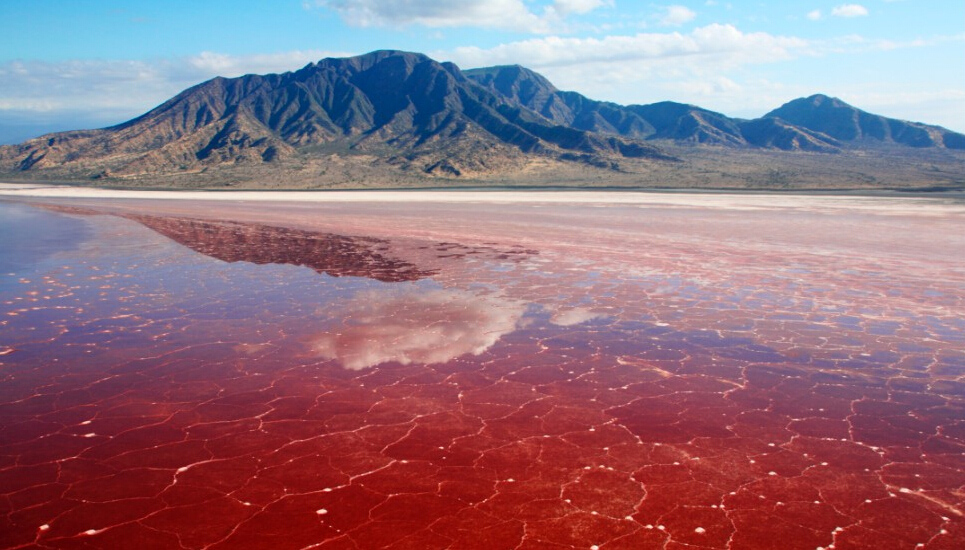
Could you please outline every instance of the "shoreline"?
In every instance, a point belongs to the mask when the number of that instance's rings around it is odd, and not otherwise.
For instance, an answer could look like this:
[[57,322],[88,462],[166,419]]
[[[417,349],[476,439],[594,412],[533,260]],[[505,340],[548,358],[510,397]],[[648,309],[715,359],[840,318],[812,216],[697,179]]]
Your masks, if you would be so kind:
[[579,205],[594,207],[620,206],[639,207],[704,208],[734,210],[829,209],[853,209],[902,214],[965,214],[965,193],[934,193],[919,195],[901,192],[878,192],[874,194],[852,192],[708,190],[680,189],[610,189],[534,188],[527,189],[507,188],[321,190],[154,190],[110,189],[51,184],[0,182],[0,200],[21,198],[28,199],[118,201],[187,201],[221,203],[393,203]]
[[360,194],[389,192],[412,193],[435,192],[456,194],[465,193],[504,193],[509,192],[532,193],[596,193],[712,195],[836,196],[857,197],[904,197],[965,199],[965,188],[938,186],[914,188],[895,187],[887,188],[799,188],[789,189],[767,188],[687,187],[638,187],[614,185],[609,186],[526,185],[439,186],[401,187],[318,188],[314,189],[296,188],[275,188],[269,189],[224,187],[189,189],[173,187],[152,187],[90,186],[80,183],[60,181],[0,181],[0,192],[15,189],[33,190],[44,189],[115,192],[154,192],[167,194],[182,193],[198,195],[213,195],[245,193],[321,194],[356,193]]

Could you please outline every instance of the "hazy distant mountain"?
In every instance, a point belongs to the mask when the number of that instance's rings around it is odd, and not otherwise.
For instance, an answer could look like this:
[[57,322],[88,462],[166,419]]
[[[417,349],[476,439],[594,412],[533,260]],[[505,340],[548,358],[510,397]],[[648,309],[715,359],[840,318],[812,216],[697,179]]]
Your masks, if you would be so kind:
[[0,147],[0,171],[24,176],[73,179],[107,178],[194,178],[196,182],[271,179],[281,174],[293,181],[389,181],[401,176],[458,178],[531,176],[550,169],[581,179],[597,171],[658,174],[661,166],[705,149],[833,153],[882,145],[965,150],[965,136],[939,127],[890,119],[860,111],[836,99],[818,95],[790,102],[757,120],[739,120],[695,106],[671,102],[623,106],[556,89],[544,76],[517,65],[463,71],[451,63],[440,63],[418,53],[379,51],[351,58],[325,59],[290,73],[212,79],[187,90],[140,117],[114,127],[51,134],[16,145]]
[[954,149],[965,149],[965,135],[952,132],[941,127],[887,118],[860,110],[838,99],[819,94],[808,97],[794,100],[766,114],[764,118],[778,118],[789,123],[815,132],[819,132],[843,142],[879,142],[894,143],[914,147],[944,147]]

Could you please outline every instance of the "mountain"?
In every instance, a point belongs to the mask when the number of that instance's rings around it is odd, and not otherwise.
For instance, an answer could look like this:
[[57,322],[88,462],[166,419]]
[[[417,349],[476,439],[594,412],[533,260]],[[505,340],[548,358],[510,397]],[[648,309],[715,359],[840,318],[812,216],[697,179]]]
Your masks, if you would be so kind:
[[[625,106],[559,90],[541,74],[517,65],[466,70],[411,52],[379,51],[351,58],[328,58],[288,73],[212,79],[186,90],[142,116],[113,127],[51,134],[16,145],[0,147],[0,173],[15,179],[58,179],[207,187],[238,183],[255,186],[422,186],[427,179],[521,182],[622,182],[639,185],[714,185],[715,180],[755,186],[807,177],[809,164],[817,167],[826,181],[844,178],[865,185],[882,185],[881,176],[911,178],[917,183],[942,184],[959,181],[961,159],[941,152],[965,148],[965,136],[939,127],[890,119],[861,111],[837,99],[819,95],[792,101],[756,120],[741,120],[692,105],[673,102]],[[927,160],[915,160],[918,172],[899,172],[855,154],[881,147],[897,148],[892,157],[929,152]],[[802,154],[834,154],[839,160],[815,160]]]
[[643,139],[653,136],[656,130],[645,120],[625,107],[614,103],[593,100],[574,92],[559,91],[542,75],[518,65],[465,70],[464,76],[499,96],[510,105],[530,110],[558,125],[563,125],[589,132],[619,135],[632,138]]
[[532,110],[556,123],[588,131],[613,134],[631,138],[651,140],[671,140],[682,143],[822,152],[836,152],[851,143],[867,145],[877,142],[918,147],[935,147],[965,150],[965,136],[940,127],[891,119],[861,111],[835,98],[817,95],[792,101],[758,119],[749,121],[730,118],[725,115],[695,106],[669,101],[646,105],[622,105],[589,99],[577,93],[559,91],[542,75],[518,65],[466,70],[464,75],[499,95],[511,104]]
[[142,116],[107,129],[54,134],[19,145],[0,149],[0,162],[13,163],[16,169],[29,170],[76,165],[81,168],[94,160],[115,175],[131,175],[175,169],[194,170],[225,164],[258,164],[294,159],[299,152],[322,148],[374,155],[382,161],[401,168],[450,175],[501,168],[507,157],[515,161],[524,153],[610,165],[609,157],[670,159],[656,147],[556,124],[530,111],[512,107],[495,94],[470,82],[454,64],[437,62],[421,54],[392,51],[381,51],[352,58],[323,60],[291,73],[213,79],[187,90]]
[[965,149],[965,135],[952,132],[940,127],[888,118],[866,112],[847,104],[839,99],[818,94],[805,98],[793,100],[766,114],[763,118],[777,118],[810,131],[822,133],[834,139],[844,142],[874,142],[891,143],[914,147],[943,147],[951,149]]
[[560,91],[540,74],[517,65],[466,70],[464,74],[478,84],[499,95],[510,104],[536,112],[554,123],[587,131],[645,140],[666,139],[697,144],[716,144],[745,145],[736,122],[721,114],[681,103],[665,102],[649,105],[623,106],[615,103],[593,100],[575,92]]

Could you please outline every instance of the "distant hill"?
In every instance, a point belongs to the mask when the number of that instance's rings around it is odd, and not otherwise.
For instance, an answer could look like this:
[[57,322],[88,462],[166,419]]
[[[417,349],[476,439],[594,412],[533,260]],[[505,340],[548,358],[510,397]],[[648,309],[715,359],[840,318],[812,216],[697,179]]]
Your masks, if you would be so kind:
[[805,154],[866,150],[881,146],[943,150],[965,149],[965,136],[939,127],[871,115],[834,98],[818,95],[792,101],[756,120],[736,119],[695,106],[671,102],[627,106],[589,99],[575,92],[559,91],[542,75],[520,66],[503,66],[463,71],[451,63],[440,63],[416,52],[379,51],[351,58],[327,58],[290,73],[213,79],[188,89],[144,115],[114,127],[51,134],[16,145],[0,147],[0,172],[15,178],[55,179],[204,186],[237,182],[259,185],[325,186],[330,185],[413,185],[427,179],[508,181],[559,177],[602,181],[611,176],[631,182],[634,174],[653,179],[665,174],[679,174],[691,156],[703,158],[707,152],[742,151],[782,151]]

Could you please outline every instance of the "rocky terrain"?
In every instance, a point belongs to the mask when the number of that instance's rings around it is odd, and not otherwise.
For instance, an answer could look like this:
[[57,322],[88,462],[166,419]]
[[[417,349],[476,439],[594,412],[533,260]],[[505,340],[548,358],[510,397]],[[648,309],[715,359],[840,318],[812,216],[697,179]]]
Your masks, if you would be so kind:
[[865,112],[823,94],[794,100],[754,120],[736,119],[695,106],[671,102],[628,106],[593,100],[577,93],[557,90],[545,77],[518,65],[466,70],[415,53],[380,51],[356,57],[324,59],[291,73],[213,79],[188,89],[142,116],[114,127],[51,134],[16,145],[0,147],[0,174],[4,179],[81,182],[94,185],[182,187],[344,188],[433,186],[526,185],[744,188],[965,188],[965,136],[936,126],[890,119]]

